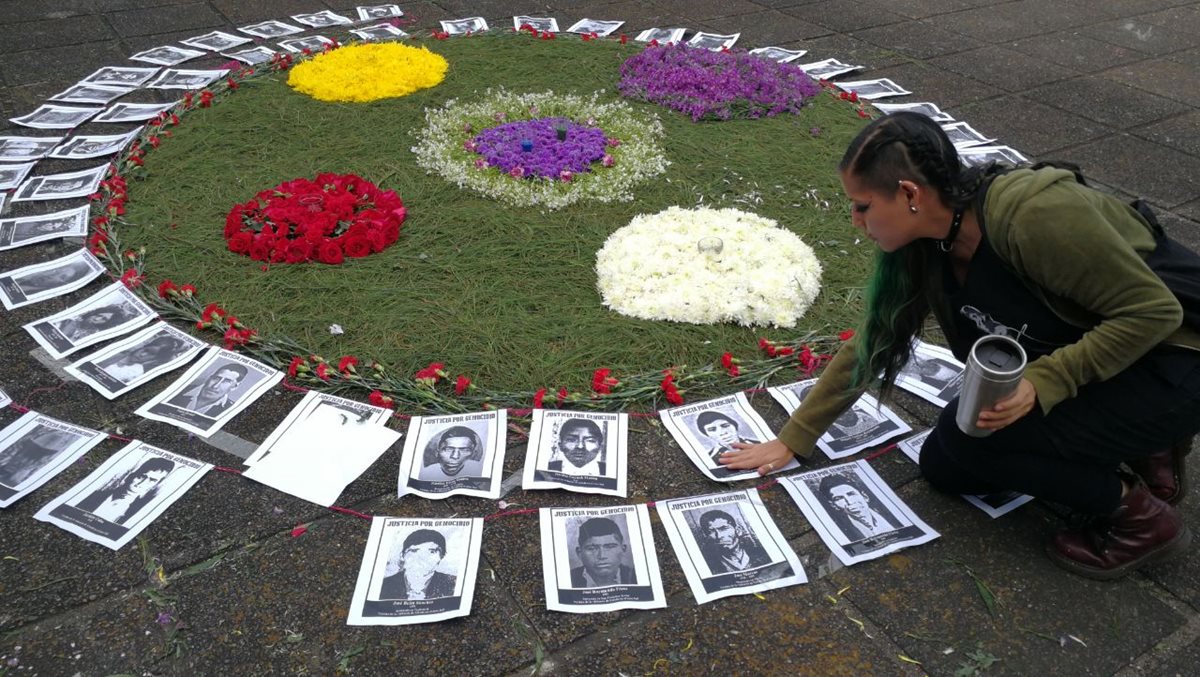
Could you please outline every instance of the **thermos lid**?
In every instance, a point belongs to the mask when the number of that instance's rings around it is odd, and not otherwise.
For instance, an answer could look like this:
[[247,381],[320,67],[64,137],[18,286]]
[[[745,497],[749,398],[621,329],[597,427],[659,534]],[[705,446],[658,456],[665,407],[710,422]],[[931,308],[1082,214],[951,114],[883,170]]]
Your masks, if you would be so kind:
[[981,338],[977,341],[972,350],[973,356],[980,366],[989,372],[998,373],[1010,373],[1022,370],[1026,361],[1026,356],[1022,347],[1012,338],[996,335]]

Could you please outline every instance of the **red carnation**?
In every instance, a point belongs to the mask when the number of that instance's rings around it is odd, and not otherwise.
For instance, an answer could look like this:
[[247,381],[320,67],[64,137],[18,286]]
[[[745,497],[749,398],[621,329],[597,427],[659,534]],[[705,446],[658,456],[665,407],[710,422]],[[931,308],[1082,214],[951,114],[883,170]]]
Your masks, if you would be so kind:
[[660,384],[661,389],[664,391],[667,401],[674,406],[682,405],[684,401],[681,394],[674,383],[674,374],[668,369],[664,378]]
[[303,366],[307,372],[307,360],[301,356],[294,356],[289,365],[287,371],[288,376],[292,378],[296,377],[299,370]]
[[464,375],[458,375],[455,385],[455,391],[456,395],[463,395],[472,385],[470,379]]
[[535,409],[542,408],[544,399],[547,393],[547,389],[543,387],[536,391],[533,400],[533,408]]
[[848,329],[839,333],[839,338],[842,342],[850,339],[855,335],[855,331],[852,329]]
[[592,379],[592,390],[598,394],[611,394],[613,386],[619,384],[619,380],[614,377],[609,376],[612,370],[605,368],[595,370]]
[[348,374],[354,372],[354,367],[359,364],[358,358],[351,356],[344,356],[339,360],[338,369],[341,373]]
[[130,268],[123,273],[120,280],[127,288],[133,289],[141,285],[145,278],[145,276],[137,273],[136,269]]
[[167,298],[170,296],[178,294],[179,289],[170,279],[166,279],[157,287],[158,295],[163,298]]
[[446,375],[444,368],[444,363],[436,362],[430,364],[425,368],[417,371],[414,376],[415,380],[426,383],[431,386]]
[[380,390],[374,390],[369,395],[368,400],[374,406],[394,409],[394,403],[393,399],[385,395]]
[[329,381],[328,364],[324,362],[319,362],[314,371],[317,377],[324,381]]

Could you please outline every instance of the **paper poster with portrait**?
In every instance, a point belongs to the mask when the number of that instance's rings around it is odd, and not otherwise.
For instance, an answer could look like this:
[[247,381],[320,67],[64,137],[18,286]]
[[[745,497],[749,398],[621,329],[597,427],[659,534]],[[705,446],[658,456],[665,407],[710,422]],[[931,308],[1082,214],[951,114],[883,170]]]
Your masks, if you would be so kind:
[[[0,508],[7,507],[47,482],[106,438],[104,433],[76,426],[30,411],[0,431]],[[7,397],[0,391],[0,406],[6,403]]]
[[158,322],[69,365],[64,369],[111,401],[159,376],[182,366],[197,356],[208,344],[163,322]]
[[44,507],[35,515],[35,519],[51,523],[84,539],[117,550],[131,541],[203,477],[214,466],[134,440],[76,485]]
[[593,613],[632,609],[663,608],[667,606],[646,504],[603,508],[542,508],[539,512],[547,609],[573,613]]
[[357,6],[356,10],[359,18],[359,22],[363,22],[404,16],[404,13],[398,5],[394,4],[382,4],[384,5],[361,6]]
[[8,219],[0,219],[0,250],[11,249],[43,241],[68,237],[85,237],[87,230],[88,204],[79,207],[52,213]]
[[310,390],[301,402],[245,462],[250,466],[243,476],[284,492],[326,507],[333,505],[346,487],[360,476],[400,439],[401,434],[385,425],[391,414],[390,410]]
[[[962,496],[968,503],[981,510],[990,517],[994,519],[1007,514],[1033,500],[1032,496],[1013,491],[999,491],[991,493],[976,495],[963,494]],[[932,429],[928,429],[898,442],[897,447],[912,461],[919,464],[920,453],[927,437],[932,433]]]
[[517,15],[513,17],[513,25],[514,29],[519,31],[522,27],[527,26],[541,32],[557,33],[560,32],[557,19],[553,17],[535,17],[524,15]]
[[780,478],[781,483],[831,551],[847,566],[876,558],[935,539],[940,535],[923,521],[900,499],[867,462],[862,460]]
[[81,349],[125,334],[149,322],[156,316],[156,312],[147,305],[131,290],[118,281],[108,286],[81,302],[50,316],[28,323],[23,327],[44,350],[57,360]]
[[347,625],[403,625],[435,622],[470,614],[480,559],[483,519],[427,519],[377,516],[372,519],[371,528],[352,599]]
[[397,495],[411,494],[438,500],[455,494],[496,499],[500,497],[507,421],[505,409],[481,412],[439,416],[416,416],[411,419],[400,465]]
[[567,28],[566,32],[584,35],[594,35],[600,38],[607,37],[621,27],[626,22],[618,20],[599,20],[586,18],[576,22]]
[[950,349],[920,341],[915,341],[913,349],[913,354],[909,361],[898,374],[895,383],[899,387],[939,407],[944,407],[957,396],[962,384],[964,364],[956,359]]
[[455,20],[443,20],[439,22],[443,32],[453,35],[465,35],[482,32],[489,30],[489,26],[483,17],[472,17]]
[[88,196],[97,192],[104,177],[110,169],[110,165],[105,164],[83,170],[55,174],[34,176],[25,181],[13,195],[13,202],[24,201],[61,200]]
[[304,29],[276,20],[269,20],[238,28],[239,31],[261,39],[272,39],[304,32]]
[[[659,414],[668,431],[694,464],[710,479],[725,482],[759,477],[757,469],[731,470],[720,464],[719,459],[722,453],[734,450],[733,443],[757,444],[776,438],[766,423],[750,405],[742,391],[733,395],[663,410]],[[778,472],[799,467],[794,459],[772,472]]]
[[65,137],[37,137],[15,136],[0,136],[0,162],[22,162],[36,160],[46,157],[52,149],[60,144]]
[[212,435],[230,420],[282,380],[283,373],[244,355],[213,346],[203,357],[177,380],[160,393],[137,409],[135,413],[149,419],[165,422],[206,438]]
[[747,594],[806,583],[807,577],[800,561],[765,508],[756,488],[742,491],[657,501],[656,509],[697,603],[701,604],[724,597]]
[[[888,407],[880,405],[877,399],[865,393],[841,414],[817,441],[817,447],[831,459],[843,458],[882,444],[892,438],[911,432],[911,427]],[[789,413],[796,409],[815,385],[818,379],[808,379],[798,382],[768,388],[768,393]]]
[[11,397],[2,389],[0,389],[0,408],[7,407],[12,401]]
[[124,134],[108,135],[80,135],[74,136],[56,148],[51,152],[50,157],[61,159],[70,159],[75,160],[96,158],[121,152],[142,132],[139,128]]
[[536,410],[533,412],[522,483],[524,489],[556,489],[627,497],[628,414]]
[[89,250],[80,249],[63,257],[0,273],[0,300],[6,309],[10,310],[69,293],[85,286],[106,270],[104,266]]

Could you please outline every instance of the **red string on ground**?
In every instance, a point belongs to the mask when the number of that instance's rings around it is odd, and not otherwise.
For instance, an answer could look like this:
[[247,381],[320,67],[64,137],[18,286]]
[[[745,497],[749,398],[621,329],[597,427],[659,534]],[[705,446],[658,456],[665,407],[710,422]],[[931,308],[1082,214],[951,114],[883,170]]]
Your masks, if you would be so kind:
[[863,458],[862,460],[871,460],[891,451],[897,448],[897,443],[892,443],[873,453]]
[[373,519],[373,516],[350,509],[334,505],[329,507],[329,510],[358,517],[369,520]]
[[528,508],[524,509],[520,509],[507,511],[502,511],[486,516],[483,518],[485,522],[494,519],[515,515],[537,513],[539,509],[537,508]]
[[215,470],[232,474],[241,475],[243,474],[241,470],[220,466],[214,466]]
[[294,385],[286,378],[280,383],[287,389],[299,392],[307,392],[311,389],[300,386]]

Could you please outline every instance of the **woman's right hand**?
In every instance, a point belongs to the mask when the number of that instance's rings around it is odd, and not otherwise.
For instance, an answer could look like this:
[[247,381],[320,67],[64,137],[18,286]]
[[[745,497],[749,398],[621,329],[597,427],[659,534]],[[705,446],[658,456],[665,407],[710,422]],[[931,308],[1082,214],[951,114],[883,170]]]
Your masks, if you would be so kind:
[[755,468],[761,476],[781,469],[796,457],[778,438],[764,443],[757,444],[733,443],[735,451],[727,452],[721,455],[719,460],[722,465],[732,470],[743,470]]

